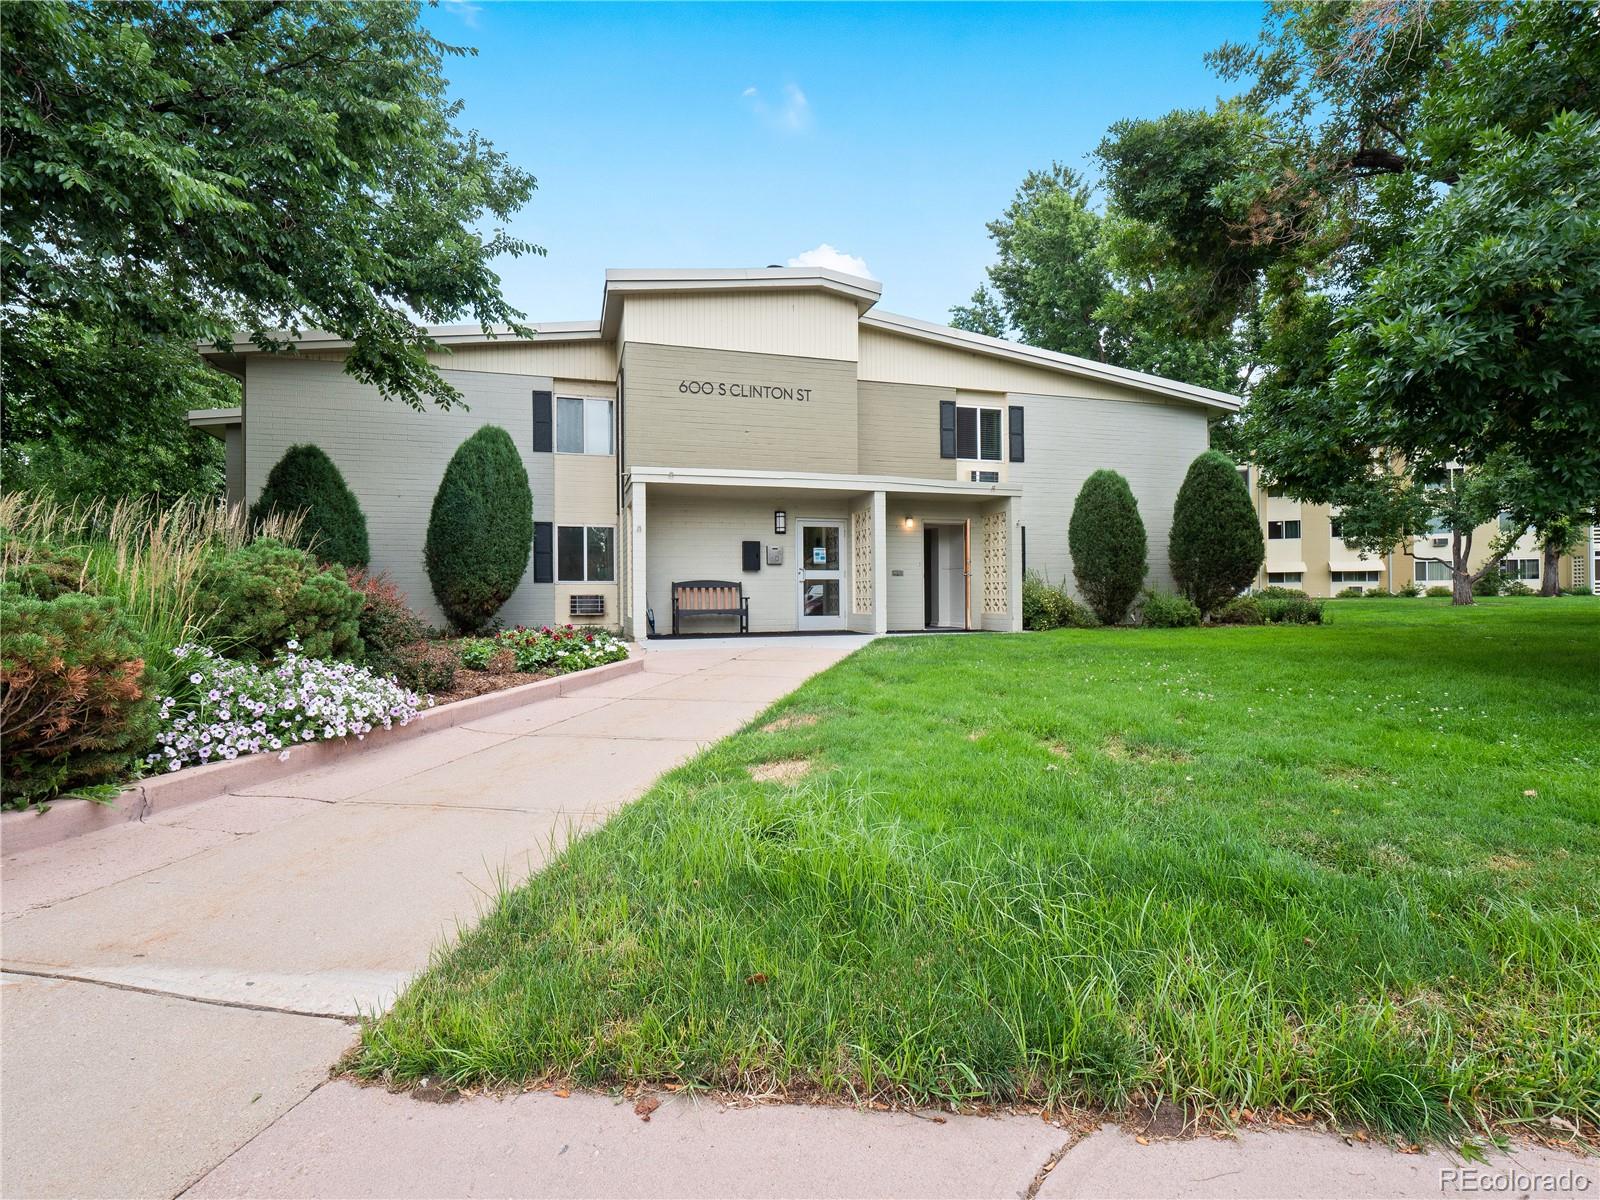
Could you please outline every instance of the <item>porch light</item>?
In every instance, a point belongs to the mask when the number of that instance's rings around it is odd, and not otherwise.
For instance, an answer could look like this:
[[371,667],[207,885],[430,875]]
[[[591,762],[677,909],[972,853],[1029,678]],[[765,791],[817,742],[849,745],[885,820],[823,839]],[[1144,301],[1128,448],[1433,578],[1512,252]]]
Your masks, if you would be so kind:
[[913,530],[914,524],[914,517],[908,514],[904,516],[903,521],[904,529],[909,532]]
[[783,510],[774,510],[774,533],[780,535],[786,533],[786,512]]

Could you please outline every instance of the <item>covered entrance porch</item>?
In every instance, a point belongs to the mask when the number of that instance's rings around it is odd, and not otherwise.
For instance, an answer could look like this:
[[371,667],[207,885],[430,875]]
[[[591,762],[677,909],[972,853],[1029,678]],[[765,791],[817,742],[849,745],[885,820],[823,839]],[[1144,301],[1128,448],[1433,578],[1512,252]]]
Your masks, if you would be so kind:
[[866,634],[925,629],[1020,630],[1021,562],[1018,545],[1018,487],[905,478],[635,466],[624,476],[621,530],[622,624],[627,637],[670,636],[675,617],[681,634],[725,634],[739,630],[742,618],[724,611],[692,611],[745,606],[750,633],[853,631]]

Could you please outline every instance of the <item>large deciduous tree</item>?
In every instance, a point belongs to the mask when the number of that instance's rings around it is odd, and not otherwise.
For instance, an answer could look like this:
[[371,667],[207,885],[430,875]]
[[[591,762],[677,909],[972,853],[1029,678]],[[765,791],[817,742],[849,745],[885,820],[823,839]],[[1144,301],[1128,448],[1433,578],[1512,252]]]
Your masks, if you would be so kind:
[[1336,503],[1371,545],[1391,544],[1441,516],[1431,481],[1453,467],[1488,490],[1506,461],[1529,463],[1537,479],[1516,486],[1517,515],[1539,529],[1591,508],[1600,492],[1600,344],[1594,333],[1600,296],[1600,127],[1600,25],[1590,4],[1567,2],[1492,5],[1385,2],[1275,3],[1256,46],[1225,45],[1210,59],[1226,78],[1246,83],[1246,92],[1209,113],[1184,112],[1118,125],[1100,149],[1112,204],[1166,234],[1178,259],[1209,282],[1192,294],[1209,305],[1197,318],[1218,323],[1260,313],[1263,370],[1252,391],[1241,440],[1273,488],[1309,500]]
[[[520,315],[501,297],[494,258],[542,251],[503,228],[532,192],[535,181],[475,132],[457,128],[460,106],[445,95],[444,61],[462,51],[436,40],[420,25],[418,4],[390,1],[316,4],[295,0],[192,0],[90,4],[41,0],[8,8],[0,29],[0,186],[4,199],[0,243],[0,328],[8,347],[56,338],[92,348],[103,370],[91,390],[94,403],[132,402],[155,389],[154,376],[136,381],[148,356],[179,355],[201,339],[227,346],[238,331],[267,348],[282,348],[303,328],[323,328],[351,341],[350,374],[411,406],[450,405],[459,396],[425,359],[433,345],[419,324],[469,317],[485,326],[516,323]],[[78,417],[49,356],[6,353],[7,395],[23,399],[39,429],[71,426]]]

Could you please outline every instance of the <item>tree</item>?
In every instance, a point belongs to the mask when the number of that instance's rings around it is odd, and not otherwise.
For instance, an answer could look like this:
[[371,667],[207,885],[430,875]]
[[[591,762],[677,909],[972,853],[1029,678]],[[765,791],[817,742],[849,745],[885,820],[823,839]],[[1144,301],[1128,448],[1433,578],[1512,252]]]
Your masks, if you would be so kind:
[[1563,518],[1552,522],[1538,531],[1538,542],[1542,558],[1541,595],[1551,597],[1560,595],[1559,561],[1562,556],[1575,552],[1580,542],[1581,529],[1577,521],[1571,518]]
[[1103,624],[1122,623],[1142,587],[1147,571],[1147,538],[1136,500],[1125,478],[1114,470],[1100,469],[1088,476],[1077,495],[1069,523],[1069,548],[1078,589]]
[[1178,587],[1206,615],[1253,583],[1265,558],[1265,549],[1260,524],[1246,485],[1235,463],[1217,451],[1206,451],[1193,461],[1176,498],[1169,547],[1169,564]]
[[[1090,209],[1091,190],[1077,173],[1057,162],[1047,171],[1029,171],[1004,214],[987,226],[996,248],[997,261],[988,271],[991,292],[980,287],[970,307],[954,309],[952,323],[957,327],[998,337],[1008,329],[1030,345],[1087,358],[1103,359],[1099,329],[1094,317],[1109,287],[1100,235],[1100,217]],[[997,331],[997,318],[1005,324]]]
[[291,446],[269,472],[260,495],[250,514],[256,522],[275,513],[305,512],[298,543],[302,548],[313,551],[321,562],[337,563],[349,568],[365,569],[371,559],[366,519],[355,494],[351,491],[336,464],[318,447],[309,443]]
[[[1355,509],[1415,518],[1431,505],[1410,501],[1446,466],[1491,476],[1502,456],[1538,464],[1525,515],[1537,526],[1592,505],[1600,490],[1600,388],[1596,388],[1596,275],[1594,118],[1600,114],[1600,29],[1590,6],[1575,2],[1493,5],[1396,3],[1275,5],[1255,47],[1225,46],[1210,58],[1225,78],[1246,81],[1248,90],[1209,113],[1182,112],[1116,127],[1100,149],[1112,204],[1168,236],[1179,263],[1203,274],[1208,321],[1225,322],[1255,312],[1262,328],[1261,374],[1252,388],[1241,437],[1267,483],[1300,499],[1341,504],[1348,528]],[[1398,523],[1382,531],[1390,545],[1416,528]]]
[[223,442],[187,424],[188,410],[238,406],[240,389],[233,380],[204,366],[191,347],[113,342],[113,333],[55,316],[32,321],[7,335],[4,350],[5,397],[0,413],[0,471],[9,490],[45,490],[66,501],[156,494],[168,498],[220,495],[225,482]]
[[[477,134],[456,126],[461,106],[445,98],[444,59],[463,52],[432,37],[420,25],[418,4],[375,0],[329,6],[270,0],[186,0],[95,5],[42,0],[8,8],[0,33],[5,68],[0,74],[0,185],[4,206],[0,248],[0,334],[38,338],[34,323],[60,319],[89,329],[106,349],[184,348],[203,338],[228,348],[238,329],[267,349],[284,348],[306,324],[335,333],[353,343],[345,368],[354,376],[415,407],[459,399],[425,357],[434,344],[416,322],[445,322],[467,313],[485,327],[517,321],[489,264],[498,255],[543,252],[500,228],[528,200],[535,182]],[[49,364],[25,358],[8,364],[8,386],[31,396],[50,393]],[[128,363],[110,356],[98,395],[115,395]]]
[[473,633],[491,621],[519,584],[527,566],[533,534],[532,495],[526,471],[511,436],[501,427],[485,425],[463,442],[449,461],[433,503],[424,546],[425,565],[439,606],[459,632]]

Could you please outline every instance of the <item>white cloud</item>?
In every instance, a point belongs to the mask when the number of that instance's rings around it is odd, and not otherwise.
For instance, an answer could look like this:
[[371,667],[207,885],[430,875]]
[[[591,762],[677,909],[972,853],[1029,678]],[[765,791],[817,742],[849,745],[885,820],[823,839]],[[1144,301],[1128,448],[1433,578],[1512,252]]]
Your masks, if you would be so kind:
[[804,92],[798,85],[791,82],[784,86],[781,101],[772,104],[764,97],[759,88],[753,85],[744,89],[741,96],[748,104],[752,112],[769,127],[788,133],[800,133],[811,129],[813,119],[809,102]]
[[454,13],[470,28],[477,29],[479,25],[479,16],[483,10],[481,5],[465,0],[443,0],[443,6],[446,11]]
[[786,264],[791,267],[820,267],[870,279],[876,279],[862,258],[844,253],[826,242],[789,259]]

